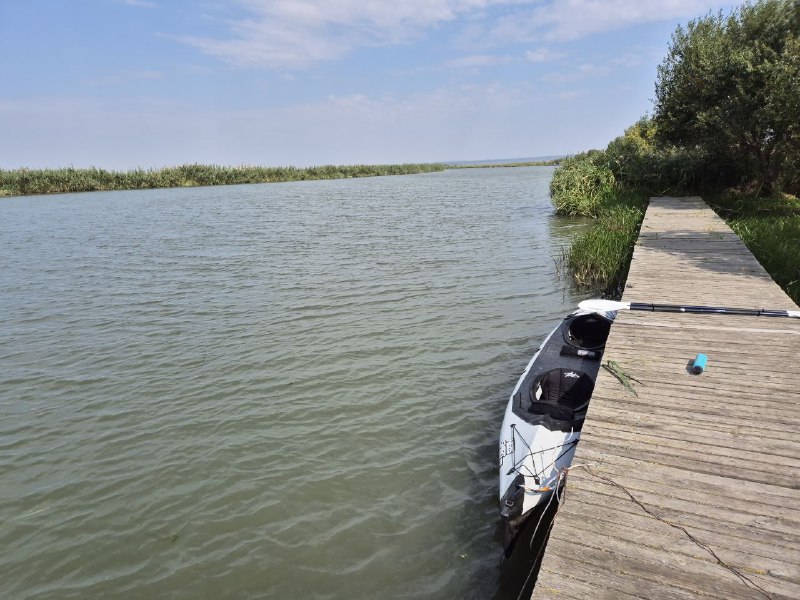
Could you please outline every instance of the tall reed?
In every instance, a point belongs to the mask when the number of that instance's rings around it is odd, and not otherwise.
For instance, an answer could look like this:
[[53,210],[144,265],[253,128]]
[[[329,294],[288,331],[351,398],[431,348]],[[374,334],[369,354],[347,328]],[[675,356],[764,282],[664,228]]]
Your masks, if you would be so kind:
[[622,292],[632,254],[643,218],[646,201],[642,195],[629,193],[624,195],[620,195],[604,206],[595,222],[584,232],[575,237],[565,256],[566,266],[579,287],[612,297],[619,297]]
[[96,168],[77,169],[73,168],[0,170],[0,196],[78,192],[242,184],[266,183],[318,179],[330,179],[422,173],[445,170],[444,164],[361,165],[341,166],[328,165],[305,168],[244,166],[236,167],[194,164],[151,170],[112,171]]

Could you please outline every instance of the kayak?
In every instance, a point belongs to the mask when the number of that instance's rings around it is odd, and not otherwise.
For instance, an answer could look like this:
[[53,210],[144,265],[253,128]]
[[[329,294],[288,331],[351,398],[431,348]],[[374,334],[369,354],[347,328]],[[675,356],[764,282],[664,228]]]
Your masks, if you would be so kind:
[[560,481],[560,473],[572,463],[599,369],[605,344],[616,313],[578,310],[562,320],[548,336],[528,364],[512,393],[507,406],[499,438],[499,484],[500,514],[505,526],[504,545],[508,555],[516,538],[536,507],[551,498]]

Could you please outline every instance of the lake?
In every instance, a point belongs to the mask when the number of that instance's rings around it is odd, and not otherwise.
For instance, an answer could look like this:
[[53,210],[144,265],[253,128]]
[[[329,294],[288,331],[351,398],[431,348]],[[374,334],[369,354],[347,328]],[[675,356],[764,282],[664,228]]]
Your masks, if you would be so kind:
[[548,197],[552,167],[455,169],[420,175],[238,186],[42,196],[0,199],[0,546],[0,586],[3,598],[516,598],[516,583],[503,580],[502,541],[497,504],[497,437],[508,396],[541,339],[578,301],[558,272],[561,250],[581,224],[554,216]]

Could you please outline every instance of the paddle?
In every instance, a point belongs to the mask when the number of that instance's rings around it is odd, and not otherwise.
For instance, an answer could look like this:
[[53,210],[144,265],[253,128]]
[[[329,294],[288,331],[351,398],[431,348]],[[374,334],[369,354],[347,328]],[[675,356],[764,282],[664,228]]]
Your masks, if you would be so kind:
[[742,308],[660,304],[653,304],[633,302],[619,302],[601,299],[590,299],[579,303],[579,309],[597,312],[606,312],[622,310],[629,310],[658,312],[713,314],[722,314],[748,316],[789,317],[800,318],[800,311],[773,310]]

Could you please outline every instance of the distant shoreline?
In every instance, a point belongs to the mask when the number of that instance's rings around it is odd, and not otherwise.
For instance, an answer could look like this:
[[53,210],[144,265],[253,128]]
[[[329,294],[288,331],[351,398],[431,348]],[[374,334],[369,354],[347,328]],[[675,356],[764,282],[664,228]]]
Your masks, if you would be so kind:
[[443,171],[451,167],[442,163],[420,163],[422,164],[326,166],[304,168],[288,167],[228,167],[196,164],[149,170],[113,171],[96,168],[27,169],[5,170],[0,169],[0,197],[103,191],[135,190],[283,182],[413,174]]
[[482,168],[493,168],[504,167],[502,168],[517,167],[544,166],[556,166],[560,165],[563,159],[552,159],[554,160],[536,161],[510,162],[495,163],[493,162],[482,163],[478,162],[465,164],[457,164],[445,163],[445,167],[449,169]]

